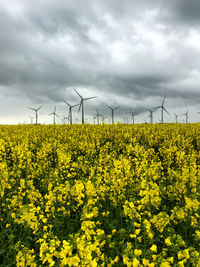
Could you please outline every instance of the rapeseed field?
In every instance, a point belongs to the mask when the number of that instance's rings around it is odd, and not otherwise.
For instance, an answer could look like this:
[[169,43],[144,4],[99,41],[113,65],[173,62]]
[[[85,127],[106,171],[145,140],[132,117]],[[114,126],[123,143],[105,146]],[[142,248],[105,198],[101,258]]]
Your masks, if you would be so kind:
[[0,126],[0,266],[109,266],[200,266],[200,124],[185,124],[119,125],[45,125]]

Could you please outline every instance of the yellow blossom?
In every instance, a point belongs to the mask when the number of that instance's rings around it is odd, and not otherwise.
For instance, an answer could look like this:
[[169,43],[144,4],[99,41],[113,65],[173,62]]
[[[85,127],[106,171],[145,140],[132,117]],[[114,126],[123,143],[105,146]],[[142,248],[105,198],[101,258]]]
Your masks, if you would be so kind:
[[157,246],[154,244],[153,244],[150,249],[151,251],[156,252],[157,252]]

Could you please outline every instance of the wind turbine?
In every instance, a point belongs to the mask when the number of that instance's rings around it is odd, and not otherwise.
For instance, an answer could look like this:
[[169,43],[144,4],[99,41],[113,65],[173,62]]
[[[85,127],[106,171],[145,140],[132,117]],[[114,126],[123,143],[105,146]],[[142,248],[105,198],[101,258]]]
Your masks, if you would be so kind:
[[29,107],[28,108],[34,111],[35,111],[36,115],[35,117],[36,119],[36,126],[38,123],[38,111],[44,106],[42,105],[40,106],[36,109]]
[[186,125],[188,122],[189,116],[188,115],[189,111],[188,110],[185,114],[181,114],[186,116]]
[[64,100],[63,100],[69,107],[69,114],[70,124],[72,124],[72,108],[73,108],[79,105],[79,104],[74,105],[70,105],[69,103]]
[[127,124],[128,123],[128,119],[125,115],[124,117],[124,124]]
[[149,114],[150,122],[148,122],[152,124],[153,122],[153,112],[157,110],[155,109],[147,109],[145,110],[149,111]]
[[81,99],[78,111],[79,112],[82,106],[82,124],[84,124],[84,101],[91,99],[96,98],[96,96],[92,97],[84,98],[80,95],[76,89],[74,87],[74,90],[78,95]]
[[53,115],[53,122],[55,125],[55,118],[56,116],[59,117],[56,113],[56,107],[55,105],[54,112],[53,112],[48,115]]
[[135,122],[135,113],[131,111],[130,112],[132,119],[132,124],[136,123]]
[[161,123],[163,123],[163,115],[164,111],[170,115],[168,111],[166,110],[164,106],[165,100],[166,97],[165,96],[162,102],[161,106],[155,107],[154,109],[156,110],[160,108],[161,108]]
[[33,124],[33,119],[36,117],[33,117],[29,116],[29,117],[31,120],[31,124]]
[[108,117],[104,115],[100,115],[102,116],[102,123],[104,123],[106,118]]
[[120,107],[120,106],[113,108],[107,105],[106,106],[111,110],[112,124],[114,124],[114,111]]
[[100,116],[102,117],[104,116],[100,114],[96,108],[96,112],[97,124],[99,124],[99,120]]
[[96,116],[94,116],[93,119],[93,124],[95,124],[96,118]]
[[181,116],[174,113],[175,117],[175,119],[176,125],[178,122],[178,117]]
[[65,116],[63,116],[62,119],[62,123],[65,124],[66,122],[67,119],[68,121],[68,125],[69,123],[70,118]]

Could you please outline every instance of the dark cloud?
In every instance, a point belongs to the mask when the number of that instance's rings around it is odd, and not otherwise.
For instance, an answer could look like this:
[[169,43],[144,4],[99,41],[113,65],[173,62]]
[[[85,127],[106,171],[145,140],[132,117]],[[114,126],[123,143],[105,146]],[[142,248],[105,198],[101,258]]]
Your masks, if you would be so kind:
[[[80,100],[73,90],[74,86],[85,96],[98,95],[98,100],[87,102],[86,109],[88,116],[95,112],[96,107],[103,112],[109,113],[104,104],[120,105],[123,113],[133,108],[137,113],[162,101],[163,96],[167,94],[167,106],[172,109],[181,109],[188,103],[188,108],[198,108],[198,99],[200,95],[200,30],[199,26],[200,18],[200,4],[199,0],[139,1],[124,0],[64,1],[59,0],[29,1],[22,0],[20,1],[11,0],[0,4],[0,96],[2,100],[1,112],[7,121],[7,114],[13,113],[11,107],[7,113],[8,103],[12,102],[13,110],[17,107],[20,121],[28,104],[35,106],[45,103],[44,114],[51,110],[53,105],[57,105],[61,113],[66,112],[66,108],[62,101],[63,98],[75,103]],[[43,114],[43,120],[48,122],[49,118],[45,119]]]
[[197,0],[189,0],[191,1],[183,0],[169,0],[171,1],[167,1],[167,12],[163,14],[163,18],[169,23],[173,23],[177,24],[178,27],[183,27],[187,26],[191,27],[200,26],[200,15],[199,17],[200,11],[200,2]]

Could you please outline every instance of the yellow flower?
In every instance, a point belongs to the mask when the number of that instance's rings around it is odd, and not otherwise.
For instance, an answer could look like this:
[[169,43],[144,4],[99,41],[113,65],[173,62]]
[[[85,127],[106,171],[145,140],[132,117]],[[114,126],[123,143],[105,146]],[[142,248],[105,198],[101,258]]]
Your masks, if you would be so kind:
[[148,235],[150,239],[153,239],[154,236],[151,231],[150,233],[149,231]]
[[181,260],[183,261],[178,262],[178,267],[185,267],[185,263],[184,265],[185,261],[186,260]]
[[157,246],[154,244],[153,244],[150,249],[152,251],[156,253],[157,251]]
[[171,266],[169,262],[165,261],[161,263],[160,267],[170,267]]
[[170,257],[166,259],[171,263],[175,262],[174,261],[174,258],[173,257]]
[[134,251],[134,255],[136,256],[140,256],[142,254],[142,250],[136,249]]
[[136,222],[134,222],[134,226],[138,228],[142,225]]
[[138,267],[140,264],[139,260],[137,258],[133,258],[132,264],[134,264],[131,266],[135,267]]
[[16,216],[14,212],[12,214],[11,212],[11,217],[14,218],[16,218]]
[[142,262],[144,266],[149,266],[149,260],[147,259],[142,259]]
[[98,266],[96,260],[92,260],[94,261],[91,261],[89,266],[92,267],[97,267]]
[[136,238],[136,234],[130,234],[129,236],[132,238]]
[[169,238],[167,238],[166,240],[165,238],[165,243],[167,246],[171,246],[172,244]]
[[77,255],[71,258],[70,259],[69,264],[68,262],[69,266],[79,266],[80,259]]
[[183,254],[182,251],[179,251],[178,254],[178,259],[182,259],[183,258]]
[[140,232],[142,230],[140,229],[136,229],[135,232],[137,236]]

